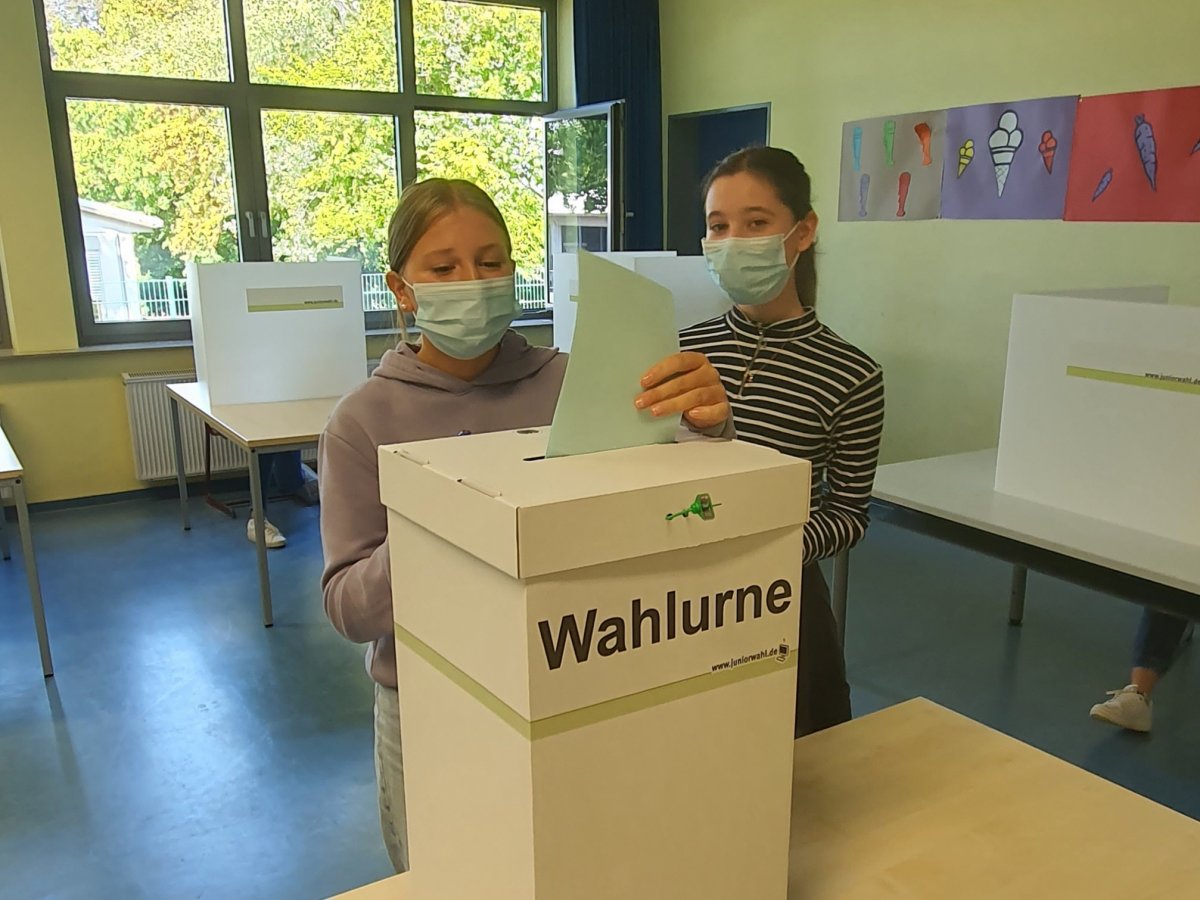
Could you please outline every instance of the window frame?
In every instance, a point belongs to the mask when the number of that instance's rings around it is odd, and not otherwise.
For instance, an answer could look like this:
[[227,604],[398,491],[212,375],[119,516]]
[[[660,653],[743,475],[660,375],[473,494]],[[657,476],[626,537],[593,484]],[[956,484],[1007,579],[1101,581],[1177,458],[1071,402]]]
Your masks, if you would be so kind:
[[[416,110],[483,113],[543,117],[556,111],[558,75],[557,44],[557,0],[461,0],[475,4],[536,9],[542,13],[542,101],[498,100],[415,93],[416,65],[413,32],[413,0],[393,0],[396,27],[398,88],[396,92],[258,84],[250,80],[242,0],[222,0],[231,76],[227,82],[146,76],[91,73],[53,69],[45,9],[42,0],[30,0],[34,7],[51,139],[79,345],[191,340],[191,321],[96,323],[93,316],[67,109],[68,99],[214,106],[227,111],[231,164],[239,241],[244,260],[271,260],[270,239],[250,234],[245,219],[269,208],[264,162],[261,112],[265,109],[359,113],[391,116],[395,122],[398,189],[414,181],[417,163],[415,117]],[[392,328],[395,316],[389,312],[364,312],[365,331]]]

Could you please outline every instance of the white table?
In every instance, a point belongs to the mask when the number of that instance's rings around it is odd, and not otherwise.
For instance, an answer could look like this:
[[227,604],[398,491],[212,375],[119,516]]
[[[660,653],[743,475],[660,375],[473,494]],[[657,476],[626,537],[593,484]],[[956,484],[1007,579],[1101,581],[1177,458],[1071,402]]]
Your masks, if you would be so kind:
[[[53,669],[40,586],[40,582],[35,558],[24,484],[24,470],[6,435],[0,428],[0,486],[11,488],[17,513],[21,544],[44,675],[47,679],[53,675]],[[11,559],[11,555],[2,507],[0,507],[0,550],[5,561]]]
[[[795,743],[788,897],[792,900],[874,900],[961,900],[965,898],[1087,898],[1091,900],[1147,900],[1151,898],[1200,896],[1200,823],[931,702],[918,698],[799,740]],[[341,900],[410,900],[407,876],[395,876],[341,896]],[[1137,865],[1113,865],[1118,859],[1137,859]]]
[[1009,621],[1019,625],[1023,615],[1025,581],[1028,567],[1178,615],[1200,620],[1200,544],[1190,545],[998,492],[994,488],[996,457],[995,449],[880,466],[873,491],[880,518],[1014,562]]
[[315,446],[339,398],[333,397],[284,402],[226,405],[211,405],[205,385],[194,383],[168,385],[172,408],[174,447],[183,529],[190,530],[187,481],[183,459],[181,417],[181,406],[185,406],[219,433],[246,451],[250,457],[249,471],[252,514],[254,520],[263,622],[266,628],[274,624],[265,532],[265,500],[258,461],[259,454],[299,450]]

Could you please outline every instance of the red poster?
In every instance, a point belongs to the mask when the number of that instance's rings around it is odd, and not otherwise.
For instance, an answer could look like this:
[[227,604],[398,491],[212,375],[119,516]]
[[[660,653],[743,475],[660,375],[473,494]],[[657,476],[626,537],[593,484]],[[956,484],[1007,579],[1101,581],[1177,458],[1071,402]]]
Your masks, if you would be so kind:
[[1082,98],[1076,118],[1068,185],[1065,219],[1075,221],[1200,221],[1200,86]]

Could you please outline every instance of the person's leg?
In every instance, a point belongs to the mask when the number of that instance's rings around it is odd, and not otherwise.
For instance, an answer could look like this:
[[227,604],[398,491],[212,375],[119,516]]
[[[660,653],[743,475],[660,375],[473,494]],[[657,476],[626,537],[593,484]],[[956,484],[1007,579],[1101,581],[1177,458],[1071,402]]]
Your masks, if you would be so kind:
[[397,873],[406,872],[409,866],[400,719],[397,690],[375,684],[375,760],[381,828],[388,855]]
[[1175,659],[1188,624],[1188,620],[1147,608],[1143,612],[1134,644],[1134,656],[1130,679],[1130,683],[1136,686],[1141,694],[1148,696],[1162,676],[1168,671]]
[[1149,696],[1160,679],[1168,671],[1178,652],[1189,625],[1187,620],[1146,608],[1143,612],[1134,644],[1133,661],[1129,684],[1120,690],[1111,691],[1109,699],[1092,707],[1090,717],[1133,731],[1144,733],[1151,731],[1153,714]]
[[290,496],[299,491],[303,483],[303,478],[301,473],[302,463],[302,455],[299,450],[277,453],[273,455],[274,460],[273,473],[275,481],[275,489],[280,496],[286,495]]
[[[286,545],[286,539],[275,525],[269,521],[267,514],[269,498],[276,489],[279,475],[279,460],[288,454],[268,453],[259,453],[258,457],[266,541],[269,549],[280,549]],[[255,542],[254,522],[252,515],[247,522],[246,534],[249,541]]]
[[263,494],[264,512],[266,508],[266,503],[274,488],[274,480],[275,464],[278,454],[270,453],[259,453],[258,461]]
[[813,564],[805,567],[802,578],[798,668],[795,716],[795,734],[796,738],[851,720],[850,692],[845,673],[844,657],[831,607],[827,584],[817,565]]

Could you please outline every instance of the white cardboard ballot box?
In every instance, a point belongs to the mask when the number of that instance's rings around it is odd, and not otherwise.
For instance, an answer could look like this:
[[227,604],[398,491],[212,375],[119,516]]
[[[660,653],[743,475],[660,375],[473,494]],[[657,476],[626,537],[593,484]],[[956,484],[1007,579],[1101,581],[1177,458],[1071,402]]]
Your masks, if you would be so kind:
[[206,386],[213,405],[287,401],[342,396],[365,379],[361,266],[353,260],[310,263],[229,263],[188,265],[188,282],[197,380]]
[[543,460],[548,429],[530,429],[381,447],[381,495],[388,511],[413,900],[566,900],[753,898],[784,900],[787,893],[793,730],[802,551],[811,473],[809,463],[742,442],[697,441]]

